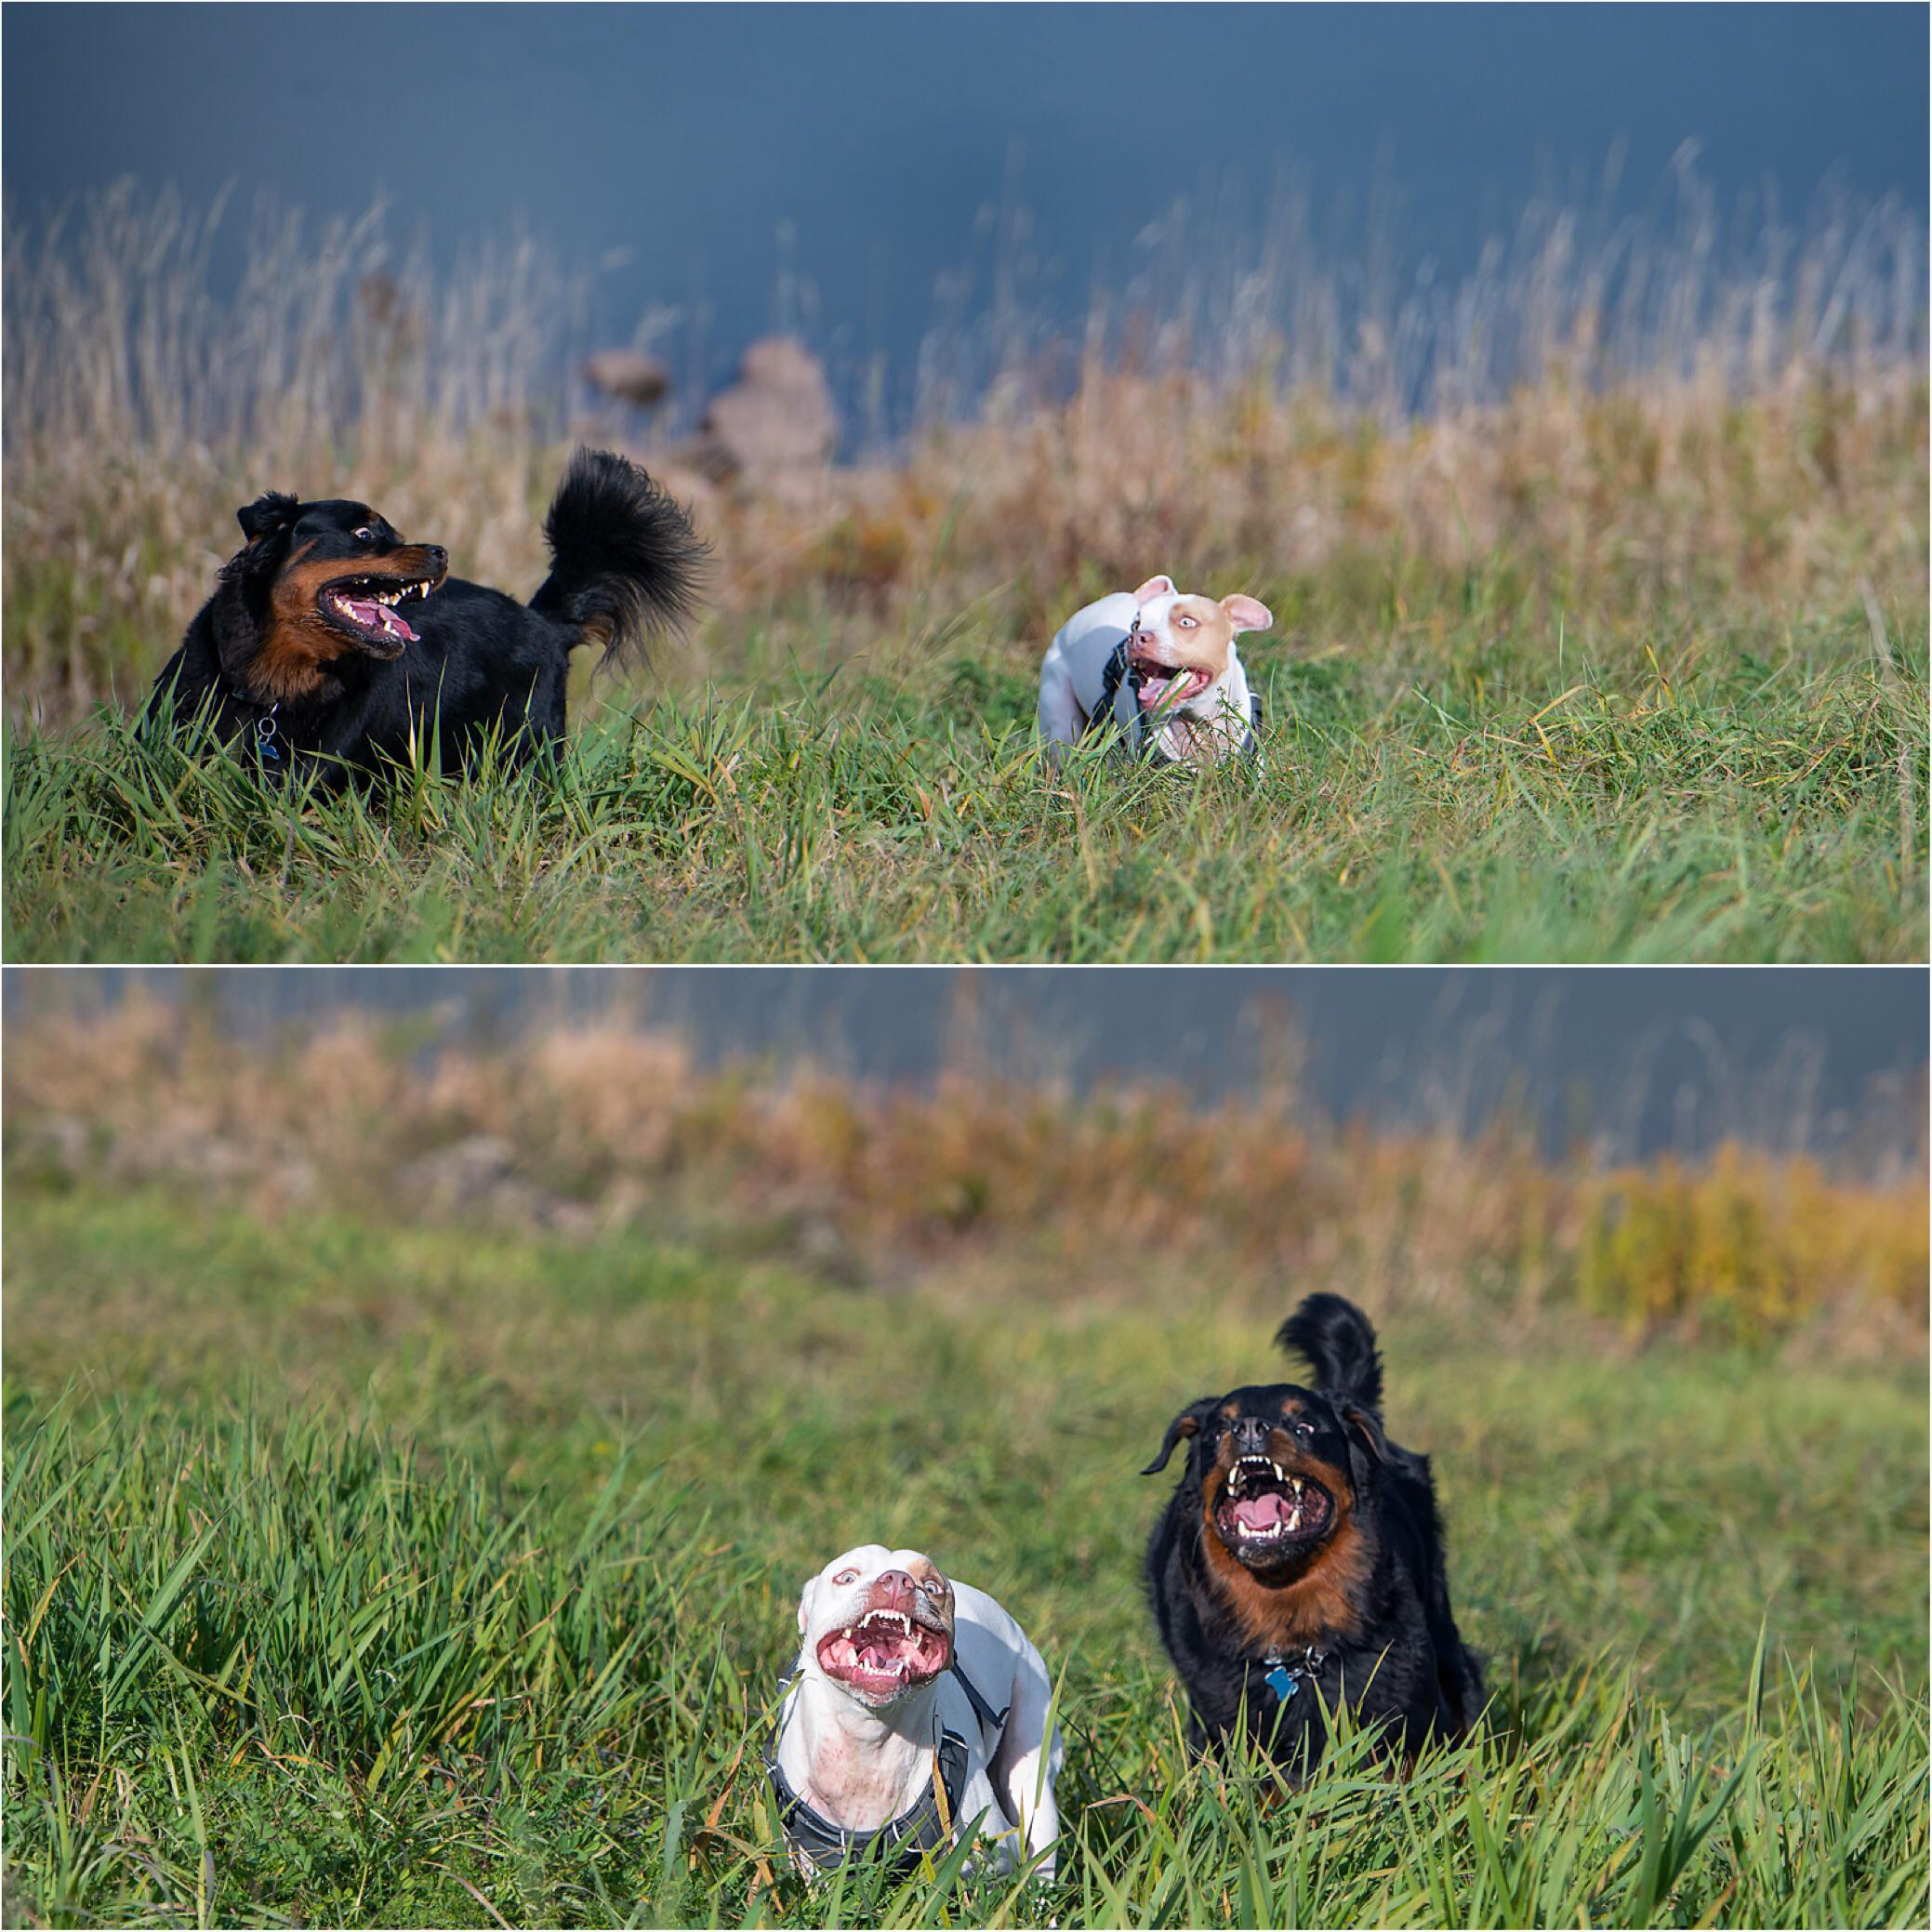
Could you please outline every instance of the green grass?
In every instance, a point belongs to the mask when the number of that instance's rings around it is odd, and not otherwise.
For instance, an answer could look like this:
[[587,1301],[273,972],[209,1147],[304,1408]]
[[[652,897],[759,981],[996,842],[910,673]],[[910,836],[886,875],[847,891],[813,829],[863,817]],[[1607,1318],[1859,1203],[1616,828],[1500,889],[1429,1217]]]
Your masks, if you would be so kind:
[[943,626],[927,648],[789,618],[725,641],[723,684],[672,689],[631,713],[598,685],[560,773],[448,783],[406,773],[388,790],[335,801],[274,795],[239,766],[143,748],[116,713],[68,734],[17,733],[5,770],[5,952],[9,959],[1258,959],[1844,960],[1924,959],[1926,947],[1927,638],[1923,612],[1907,617],[1884,667],[1859,607],[1793,624],[1709,616],[1534,620],[1479,575],[1404,584],[1399,572],[1378,591],[1349,579],[1275,596],[1297,616],[1253,653],[1267,707],[1266,766],[1182,781],[1085,753],[1055,782],[1032,742],[1034,647]]
[[[6,1222],[7,1916],[9,1923],[858,1923],[1923,1924],[1927,1913],[1925,1360],[1865,1370],[1717,1349],[1616,1353],[1594,1332],[1536,1327],[1507,1343],[1470,1323],[1408,1317],[1386,1332],[1393,1427],[1436,1456],[1464,1634],[1488,1654],[1496,1706],[1488,1734],[1391,1782],[1344,1746],[1305,1793],[1284,1793],[1252,1763],[1205,1770],[1179,1749],[1170,1680],[1137,1592],[1137,1552],[1163,1487],[1134,1475],[1175,1406],[1265,1366],[1272,1317],[1210,1286],[1166,1279],[1048,1303],[1008,1288],[996,1252],[984,1277],[840,1292],[752,1248],[370,1224],[328,1210],[271,1221],[160,1192],[36,1184],[16,1171]],[[797,1585],[834,1548],[872,1536],[922,1546],[1018,1613],[1060,1678],[1068,1744],[1061,1878],[1044,1899],[949,1870],[903,1887],[804,1896],[778,1862],[755,1764],[759,1717],[788,1651]]]

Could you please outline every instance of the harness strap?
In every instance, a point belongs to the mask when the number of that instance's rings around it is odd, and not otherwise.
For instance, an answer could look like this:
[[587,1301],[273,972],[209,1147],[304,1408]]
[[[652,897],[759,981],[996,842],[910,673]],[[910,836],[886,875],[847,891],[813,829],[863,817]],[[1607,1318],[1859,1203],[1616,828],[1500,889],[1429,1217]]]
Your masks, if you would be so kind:
[[1110,655],[1104,668],[1100,696],[1084,727],[1083,735],[1109,728],[1116,723],[1115,709],[1118,691],[1123,681],[1129,682],[1131,688],[1138,689],[1140,675],[1130,667],[1129,643],[1133,633],[1130,632]]
[[[821,1871],[873,1858],[884,1858],[894,1878],[911,1872],[927,1853],[942,1850],[951,1840],[971,1764],[967,1740],[943,1726],[934,1750],[933,1771],[917,1804],[897,1818],[867,1832],[844,1828],[814,1809],[792,1785],[778,1763],[779,1707],[798,1674],[796,1668],[781,1679],[768,1731],[763,1765],[783,1830],[789,1843]],[[1004,1726],[1008,1711],[996,1712],[954,1661],[948,1668],[957,1678],[982,1726],[997,1730]]]
[[[1145,675],[1130,663],[1130,644],[1139,629],[1138,613],[1133,627],[1110,655],[1104,668],[1101,691],[1094,708],[1088,717],[1082,732],[1082,737],[1113,726],[1118,695],[1123,681],[1137,694]],[[1251,688],[1249,726],[1237,755],[1247,761],[1258,761],[1263,713],[1260,695]],[[1133,755],[1145,756],[1152,742],[1137,703],[1135,716],[1126,729]]]
[[959,1663],[956,1652],[948,1669],[959,1684],[984,1729],[996,1733],[1003,1731],[1012,1705],[996,1712],[968,1677]]
[[969,1755],[965,1740],[944,1729],[935,1748],[933,1773],[918,1803],[902,1815],[871,1831],[854,1831],[839,1825],[812,1807],[790,1783],[776,1760],[775,1751],[767,1753],[765,1767],[783,1831],[788,1842],[818,1869],[824,1870],[881,1858],[894,1877],[906,1875],[928,1854],[943,1850],[951,1840],[967,1777]]

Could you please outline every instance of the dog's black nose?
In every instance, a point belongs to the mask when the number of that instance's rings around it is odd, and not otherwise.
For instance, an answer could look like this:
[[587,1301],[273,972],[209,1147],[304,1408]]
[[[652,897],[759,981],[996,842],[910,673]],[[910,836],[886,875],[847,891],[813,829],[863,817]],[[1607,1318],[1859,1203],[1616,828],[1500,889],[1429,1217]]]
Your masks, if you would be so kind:
[[447,565],[447,553],[445,548],[439,546],[427,546],[427,554],[438,569],[445,569]]
[[1264,1418],[1244,1417],[1236,1423],[1233,1433],[1237,1451],[1244,1453],[1264,1451],[1272,1428],[1270,1423]]

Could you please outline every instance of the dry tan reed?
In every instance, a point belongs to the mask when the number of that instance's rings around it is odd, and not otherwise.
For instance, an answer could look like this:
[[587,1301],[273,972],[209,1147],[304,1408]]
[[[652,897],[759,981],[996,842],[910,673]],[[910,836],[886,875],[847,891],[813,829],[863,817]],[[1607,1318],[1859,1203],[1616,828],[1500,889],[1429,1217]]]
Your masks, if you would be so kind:
[[[926,345],[920,420],[908,439],[784,493],[708,483],[663,445],[637,445],[690,498],[721,552],[717,622],[673,670],[680,677],[742,675],[747,631],[776,621],[836,631],[835,655],[914,662],[968,625],[980,650],[1036,650],[1074,594],[1168,567],[1205,583],[1246,583],[1281,605],[1321,593],[1332,622],[1386,601],[1388,570],[1348,573],[1355,557],[1488,574],[1510,594],[1641,620],[1670,603],[1788,615],[1851,599],[1861,576],[1899,605],[1926,595],[1927,399],[1919,230],[1895,207],[1841,213],[1795,240],[1767,228],[1758,261],[1728,271],[1716,261],[1710,208],[1688,197],[1681,233],[1647,254],[1621,231],[1585,241],[1576,214],[1555,211],[1427,312],[1376,298],[1351,312],[1337,271],[1296,251],[1306,222],[1290,207],[1180,311],[1159,309],[1158,275],[1070,345],[1008,300],[985,323]],[[583,324],[586,287],[528,240],[509,242],[443,278],[388,242],[382,211],[318,228],[258,212],[238,291],[218,299],[208,267],[218,218],[123,186],[49,236],[9,226],[6,247],[5,665],[9,709],[58,722],[110,692],[132,698],[163,661],[232,543],[234,507],[267,486],[366,497],[406,531],[434,535],[471,576],[528,589],[540,575],[539,510],[573,432],[625,438],[625,423],[587,419],[563,372]]]
[[1859,1183],[1797,1159],[1728,1145],[1707,1163],[1551,1161],[1507,1121],[1470,1138],[1446,1131],[1375,1134],[1329,1127],[1284,1078],[1263,1096],[1196,1108],[1170,1090],[1124,1091],[1086,1098],[951,1072],[931,1090],[880,1090],[810,1072],[786,1077],[700,1070],[677,1037],[609,1021],[538,1026],[502,1048],[446,1047],[427,1063],[365,1025],[346,1021],[277,1042],[240,1043],[212,1017],[134,999],[93,1014],[46,1002],[10,1026],[5,1095],[10,1160],[78,1185],[183,1184],[281,1215],[329,1208],[384,1218],[492,1218],[582,1238],[668,1216],[865,1279],[939,1267],[1044,1293],[1088,1292],[1113,1268],[1158,1268],[1186,1283],[1339,1288],[1387,1309],[1421,1301],[1514,1320],[1545,1308],[1583,1310],[1640,1337],[1670,1325],[1742,1339],[1828,1331],[1838,1343],[1871,1346],[1923,1328],[1927,1255],[1924,1152],[1891,1184]]

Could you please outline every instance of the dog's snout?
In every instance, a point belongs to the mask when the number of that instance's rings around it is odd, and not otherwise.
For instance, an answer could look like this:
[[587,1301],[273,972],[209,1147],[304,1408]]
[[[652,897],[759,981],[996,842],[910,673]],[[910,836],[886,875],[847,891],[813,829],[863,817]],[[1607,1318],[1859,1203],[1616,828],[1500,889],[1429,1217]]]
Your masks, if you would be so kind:
[[874,1598],[885,1598],[887,1607],[896,1608],[909,1608],[915,1600],[916,1587],[913,1578],[904,1569],[892,1569],[881,1573],[874,1583]]
[[446,569],[448,561],[446,549],[442,546],[425,546],[426,553],[431,563],[438,571]]
[[1243,1417],[1236,1423],[1233,1433],[1237,1450],[1243,1453],[1259,1452],[1265,1450],[1273,1426],[1265,1418]]

